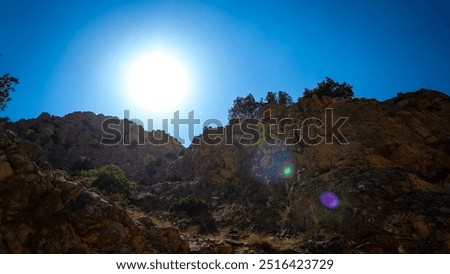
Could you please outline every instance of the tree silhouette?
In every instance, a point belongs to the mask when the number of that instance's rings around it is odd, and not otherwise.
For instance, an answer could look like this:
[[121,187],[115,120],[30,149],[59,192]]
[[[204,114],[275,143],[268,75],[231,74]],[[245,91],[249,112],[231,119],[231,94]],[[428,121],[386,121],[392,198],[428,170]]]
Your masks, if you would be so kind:
[[233,119],[242,119],[255,118],[256,116],[257,111],[260,105],[260,103],[256,102],[256,101],[254,97],[250,92],[245,98],[243,97],[238,97],[234,100],[233,107],[228,110],[229,113],[228,117],[230,120]]
[[335,81],[328,77],[326,77],[325,80],[317,84],[317,87],[312,89],[305,88],[303,95],[304,98],[311,98],[314,94],[321,98],[322,96],[335,97],[351,98],[354,96],[353,87],[345,82],[341,84]]
[[266,96],[266,103],[277,103],[277,95],[273,92],[269,91]]
[[293,102],[292,98],[287,92],[283,91],[279,91],[278,94],[278,103],[283,105],[288,106],[292,104]]
[[277,93],[276,93],[269,91],[267,94],[265,99],[265,103],[269,104],[271,103],[275,104],[279,104],[287,106],[291,105],[293,102],[292,98],[288,93],[284,91],[280,91]]
[[15,89],[14,86],[18,84],[19,84],[19,80],[16,78],[8,74],[4,74],[4,75],[0,77],[0,110],[4,110],[6,108],[7,104],[7,103],[11,101],[10,94],[12,91],[13,93]]

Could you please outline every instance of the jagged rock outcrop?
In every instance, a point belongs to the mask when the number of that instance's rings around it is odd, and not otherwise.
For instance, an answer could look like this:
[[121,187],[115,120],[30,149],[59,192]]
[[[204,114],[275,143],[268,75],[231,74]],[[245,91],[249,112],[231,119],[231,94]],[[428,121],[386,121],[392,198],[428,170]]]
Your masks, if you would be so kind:
[[[167,170],[167,178],[176,173],[176,179],[190,180],[202,178],[214,181],[221,180],[231,181],[238,177],[249,176],[270,180],[272,178],[261,173],[279,168],[285,164],[289,164],[295,167],[295,172],[305,169],[316,176],[336,167],[366,165],[376,167],[394,167],[401,168],[434,181],[444,180],[448,175],[450,170],[450,97],[437,91],[420,90],[416,92],[400,94],[395,98],[382,102],[371,99],[345,99],[324,97],[320,99],[315,98],[304,99],[290,107],[272,112],[272,118],[292,118],[295,126],[283,128],[284,124],[272,129],[273,135],[282,140],[293,133],[292,128],[301,129],[303,124],[304,139],[294,145],[269,145],[263,140],[256,145],[242,145],[237,142],[244,134],[234,127],[233,146],[224,142],[217,145],[191,145],[180,159],[176,160]],[[326,120],[332,125],[341,117],[349,117],[339,129],[347,144],[340,143],[332,134],[339,135],[335,128],[325,126]],[[325,137],[327,134],[332,143],[326,143],[319,138],[315,140],[304,140],[307,135]],[[307,128],[310,117],[314,119],[315,126]],[[326,117],[326,108],[332,109],[332,116]]]
[[[301,142],[289,145],[283,143],[286,138],[296,137],[291,128],[284,125],[273,126],[272,137],[277,141],[269,146],[264,140],[252,145],[246,145],[238,142],[245,132],[233,130],[233,145],[223,143],[213,146],[205,144],[191,145],[180,158],[173,162],[166,170],[167,180],[175,173],[176,180],[192,181],[189,189],[195,195],[215,205],[213,214],[219,227],[233,227],[242,230],[273,234],[303,237],[309,241],[299,241],[297,250],[324,253],[360,252],[377,253],[395,252],[418,253],[448,253],[450,249],[449,235],[447,228],[449,224],[450,164],[450,99],[448,95],[431,90],[420,90],[416,92],[399,94],[395,98],[382,102],[371,99],[313,98],[303,99],[290,107],[272,108],[272,118],[293,118],[295,128],[300,129],[305,121],[315,124]],[[321,199],[335,199],[341,201],[336,205],[325,205]],[[332,127],[341,117],[349,117],[340,127]],[[263,131],[267,118],[257,128]],[[170,197],[170,192],[160,193],[161,197]],[[315,142],[327,137],[332,142]]]
[[0,129],[0,253],[146,253],[163,252],[168,253],[188,251],[188,245],[180,237],[177,231],[173,229],[162,229],[154,227],[148,224],[144,226],[129,216],[126,210],[111,202],[102,196],[88,190],[79,182],[69,181],[58,175],[50,169],[44,171],[40,169],[34,160],[39,158],[39,147],[29,143],[21,141],[13,131]]
[[[148,183],[152,175],[158,170],[167,166],[185,148],[169,135],[161,131],[148,132],[129,121],[90,112],[75,112],[62,117],[52,116],[45,112],[35,119],[21,120],[6,126],[17,133],[22,139],[38,145],[42,150],[43,161],[48,161],[54,168],[75,171],[81,169],[97,168],[109,164],[117,165],[126,172],[127,177],[138,182]],[[158,140],[166,138],[166,143],[156,145],[143,138],[148,136]],[[103,124],[106,119],[109,123]]]

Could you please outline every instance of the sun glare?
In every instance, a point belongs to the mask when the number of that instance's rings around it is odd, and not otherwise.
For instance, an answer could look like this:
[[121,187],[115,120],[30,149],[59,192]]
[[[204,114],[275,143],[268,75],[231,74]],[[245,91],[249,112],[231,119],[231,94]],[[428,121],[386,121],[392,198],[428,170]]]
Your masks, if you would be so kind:
[[175,111],[181,104],[187,92],[188,86],[188,78],[186,70],[178,60],[169,54],[160,51],[142,56],[135,61],[128,70],[127,81],[127,93],[136,105],[148,111],[155,111],[159,112],[168,111]]

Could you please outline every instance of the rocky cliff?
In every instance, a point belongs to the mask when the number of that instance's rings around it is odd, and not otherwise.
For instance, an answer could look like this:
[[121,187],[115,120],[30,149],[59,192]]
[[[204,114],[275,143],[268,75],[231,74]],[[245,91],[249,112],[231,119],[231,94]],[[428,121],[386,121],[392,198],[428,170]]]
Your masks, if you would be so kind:
[[[275,170],[283,164],[291,164],[295,173],[305,170],[316,176],[328,171],[336,167],[364,165],[383,168],[392,167],[404,169],[433,181],[441,181],[447,178],[450,168],[450,98],[443,93],[425,90],[420,90],[416,92],[400,94],[395,98],[382,102],[371,99],[345,99],[324,97],[320,100],[316,97],[302,100],[290,107],[272,106],[272,118],[280,121],[284,118],[293,118],[291,127],[281,123],[273,126],[271,132],[278,143],[270,145],[263,139],[268,137],[261,136],[261,141],[254,145],[246,145],[238,142],[244,135],[235,125],[233,129],[233,146],[225,142],[215,145],[192,145],[181,158],[171,165],[177,168],[168,168],[168,174],[182,170],[179,176],[191,179],[204,177],[215,180],[232,180],[237,177],[250,176],[262,181],[273,180],[267,170]],[[303,131],[302,141],[292,145],[283,145],[283,141],[293,133],[293,129],[307,129],[310,124],[309,131]],[[316,139],[307,139],[308,133]],[[324,123],[331,123],[327,127]],[[326,109],[332,110],[327,113]]]
[[[233,129],[232,145],[225,142],[215,145],[208,145],[203,142],[208,132],[199,137],[199,145],[193,145],[166,170],[166,178],[195,182],[186,187],[188,193],[215,205],[212,213],[219,227],[234,227],[239,230],[278,235],[301,236],[297,249],[312,252],[409,252],[450,252],[450,234],[447,230],[450,223],[450,97],[442,93],[425,89],[400,95],[384,102],[368,99],[316,98],[303,99],[289,107],[268,105],[265,110],[271,108],[271,117],[260,116],[262,122],[258,125],[262,138],[271,137],[252,145],[244,145],[241,138],[248,139],[248,130]],[[270,119],[276,118],[280,120],[287,117],[292,118],[293,126],[280,123],[269,125]],[[167,189],[160,185],[153,188],[154,196],[169,196],[160,189]],[[287,139],[294,139],[300,135],[304,138],[294,144],[285,144]],[[272,126],[270,137],[265,130]],[[295,132],[295,128],[309,131]],[[230,124],[224,131],[231,130]],[[265,140],[274,141],[270,145]],[[186,191],[176,191],[187,195]]]
[[40,157],[40,147],[26,141],[21,141],[16,134],[8,130],[0,129],[0,253],[127,253],[184,252],[188,250],[187,243],[181,239],[176,229],[163,229],[157,228],[148,221],[145,226],[133,219],[125,209],[110,201],[100,194],[87,190],[81,182],[67,180],[63,177],[58,175],[51,169],[41,170],[36,163]]
[[[147,181],[159,168],[163,168],[170,162],[177,157],[179,152],[185,148],[169,135],[161,131],[148,132],[130,121],[103,115],[96,115],[91,112],[75,112],[62,117],[54,116],[44,113],[35,119],[23,120],[7,125],[8,128],[18,133],[21,138],[37,145],[42,149],[42,161],[48,161],[54,168],[74,172],[84,169],[97,168],[109,164],[115,164],[122,168],[130,179],[137,181]],[[167,142],[159,145],[152,145],[148,138],[162,140],[166,137]]]
[[[73,113],[61,118],[43,114],[39,118],[9,123],[6,127],[19,133],[23,141],[19,141],[12,132],[2,131],[0,188],[2,252],[171,252],[186,251],[186,243],[180,239],[175,228],[157,229],[149,218],[179,228],[190,245],[190,252],[294,252],[337,253],[450,253],[450,174],[450,97],[437,91],[421,90],[415,92],[401,93],[392,99],[381,102],[372,99],[315,97],[305,98],[290,106],[266,104],[259,109],[257,120],[232,122],[224,128],[206,129],[186,150],[169,135],[167,144],[162,146],[139,145],[140,130],[128,121],[117,120],[116,128],[128,143],[109,146],[99,143],[104,134],[101,122],[110,117],[89,113]],[[141,184],[141,190],[130,202],[144,214],[139,222],[130,217],[125,211],[94,190],[88,190],[75,180],[56,176],[51,166],[73,172],[107,164],[118,164],[129,177]],[[219,136],[223,142],[211,144]],[[163,136],[164,132],[157,132],[157,139]],[[110,243],[109,237],[120,239]]]

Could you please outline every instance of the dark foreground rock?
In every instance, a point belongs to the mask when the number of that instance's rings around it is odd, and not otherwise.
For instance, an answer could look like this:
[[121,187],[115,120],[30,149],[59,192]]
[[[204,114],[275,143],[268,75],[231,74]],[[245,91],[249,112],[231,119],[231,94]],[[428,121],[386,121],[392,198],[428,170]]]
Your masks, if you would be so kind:
[[12,131],[0,130],[0,253],[147,253],[164,252],[168,253],[185,252],[189,249],[187,243],[181,239],[177,231],[173,229],[164,229],[148,226],[144,226],[130,217],[127,211],[99,195],[84,188],[80,182],[68,181],[51,170],[41,171],[28,154],[39,149],[30,144],[25,145]]
[[[286,212],[286,219],[292,227],[310,236],[309,240],[302,247],[314,253],[442,253],[448,253],[450,249],[450,233],[448,229],[450,225],[450,194],[443,184],[431,183],[401,169],[362,166],[360,167],[341,167],[298,185],[292,193],[290,205]],[[335,203],[324,201],[321,197],[325,193],[332,193],[336,195],[329,199],[337,199]]]

